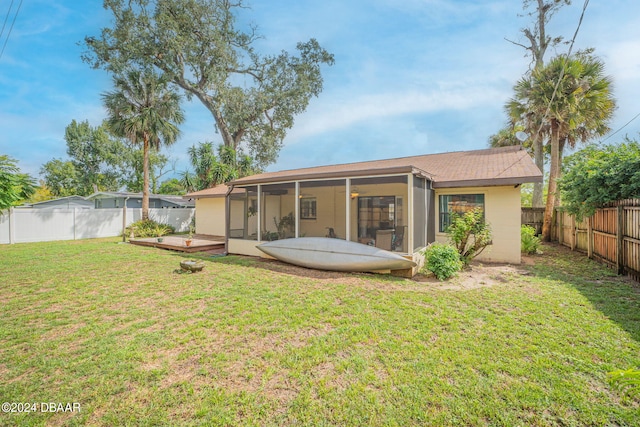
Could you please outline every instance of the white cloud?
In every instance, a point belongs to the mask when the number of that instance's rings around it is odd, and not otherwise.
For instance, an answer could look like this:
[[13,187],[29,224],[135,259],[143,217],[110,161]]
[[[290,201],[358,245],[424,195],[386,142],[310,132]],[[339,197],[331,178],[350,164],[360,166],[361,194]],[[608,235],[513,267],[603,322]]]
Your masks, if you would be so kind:
[[307,138],[345,128],[359,123],[368,122],[374,123],[379,120],[409,115],[431,113],[442,111],[458,111],[462,113],[467,110],[486,105],[498,106],[498,110],[509,94],[493,87],[480,85],[457,85],[452,82],[443,82],[439,88],[429,91],[415,91],[391,92],[375,94],[365,94],[353,98],[346,96],[335,97],[331,99],[325,99],[311,107],[303,116],[299,117],[287,140],[291,144],[303,141]]
[[629,40],[614,44],[605,52],[606,66],[608,72],[615,76],[616,80],[622,83],[637,83],[640,76],[640,55],[637,53],[640,52],[640,39]]

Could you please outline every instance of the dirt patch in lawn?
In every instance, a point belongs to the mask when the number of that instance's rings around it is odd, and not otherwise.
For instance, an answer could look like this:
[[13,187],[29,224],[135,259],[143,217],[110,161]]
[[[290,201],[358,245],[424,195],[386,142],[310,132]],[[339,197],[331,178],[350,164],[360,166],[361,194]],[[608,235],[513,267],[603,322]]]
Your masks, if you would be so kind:
[[466,269],[458,273],[458,275],[446,281],[440,281],[432,276],[425,276],[421,274],[416,275],[413,280],[420,282],[426,282],[439,289],[448,290],[464,290],[475,289],[485,287],[498,286],[508,284],[518,277],[530,274],[522,266],[507,264],[482,263],[474,262]]
[[418,274],[411,279],[406,279],[388,276],[392,280],[370,280],[379,278],[379,275],[371,273],[350,273],[316,270],[296,266],[275,260],[256,258],[252,258],[255,262],[255,266],[279,273],[317,280],[325,284],[342,284],[363,286],[371,289],[413,291],[424,291],[435,288],[446,290],[466,290],[507,284],[517,277],[530,274],[526,267],[536,264],[536,257],[523,257],[522,265],[517,265],[497,263],[483,263],[475,261],[466,269],[462,271],[455,277],[443,282],[431,275]]

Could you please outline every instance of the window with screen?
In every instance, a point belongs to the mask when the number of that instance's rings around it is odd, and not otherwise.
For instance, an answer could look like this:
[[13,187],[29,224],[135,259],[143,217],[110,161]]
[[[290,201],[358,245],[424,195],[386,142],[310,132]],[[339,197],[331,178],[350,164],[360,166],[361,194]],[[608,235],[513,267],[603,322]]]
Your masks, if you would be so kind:
[[317,219],[316,197],[304,197],[300,199],[300,219]]
[[458,195],[439,195],[439,231],[444,233],[451,222],[451,215],[456,214],[461,215],[477,208],[481,208],[484,214],[485,205],[484,194],[462,194]]

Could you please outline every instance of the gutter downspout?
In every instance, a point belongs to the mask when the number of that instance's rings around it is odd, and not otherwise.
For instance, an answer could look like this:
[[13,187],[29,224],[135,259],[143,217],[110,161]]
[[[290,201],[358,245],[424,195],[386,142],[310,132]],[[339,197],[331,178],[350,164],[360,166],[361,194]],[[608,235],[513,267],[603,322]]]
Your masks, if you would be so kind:
[[222,256],[227,256],[228,254],[229,237],[230,231],[230,201],[229,197],[234,188],[233,185],[229,185],[229,187],[225,195],[225,249]]
[[351,241],[351,221],[350,223],[351,215],[351,178],[347,177],[345,180],[345,211],[346,221],[345,225],[346,241]]

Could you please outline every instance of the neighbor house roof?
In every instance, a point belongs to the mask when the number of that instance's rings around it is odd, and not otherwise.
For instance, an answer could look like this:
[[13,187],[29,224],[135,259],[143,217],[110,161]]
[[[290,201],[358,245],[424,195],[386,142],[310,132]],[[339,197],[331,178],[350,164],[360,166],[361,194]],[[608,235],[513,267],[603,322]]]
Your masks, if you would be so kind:
[[26,203],[19,207],[24,207],[43,208],[48,207],[59,208],[66,204],[70,207],[72,206],[77,207],[81,206],[89,208],[93,207],[93,203],[86,198],[81,196],[74,195],[32,203]]
[[[87,197],[87,199],[98,199],[121,198],[130,198],[134,199],[143,197],[142,193],[126,192],[97,192]],[[184,197],[177,195],[148,194],[150,199],[154,199],[166,201],[180,206],[189,207],[193,207],[193,203],[191,203],[187,200],[182,198]]]
[[529,154],[521,146],[512,146],[471,151],[451,152],[363,162],[315,167],[264,173],[234,180],[230,185],[248,185],[298,180],[337,178],[407,173],[413,173],[432,179],[434,188],[444,188],[474,186],[514,185],[529,182],[542,182],[542,175]]

